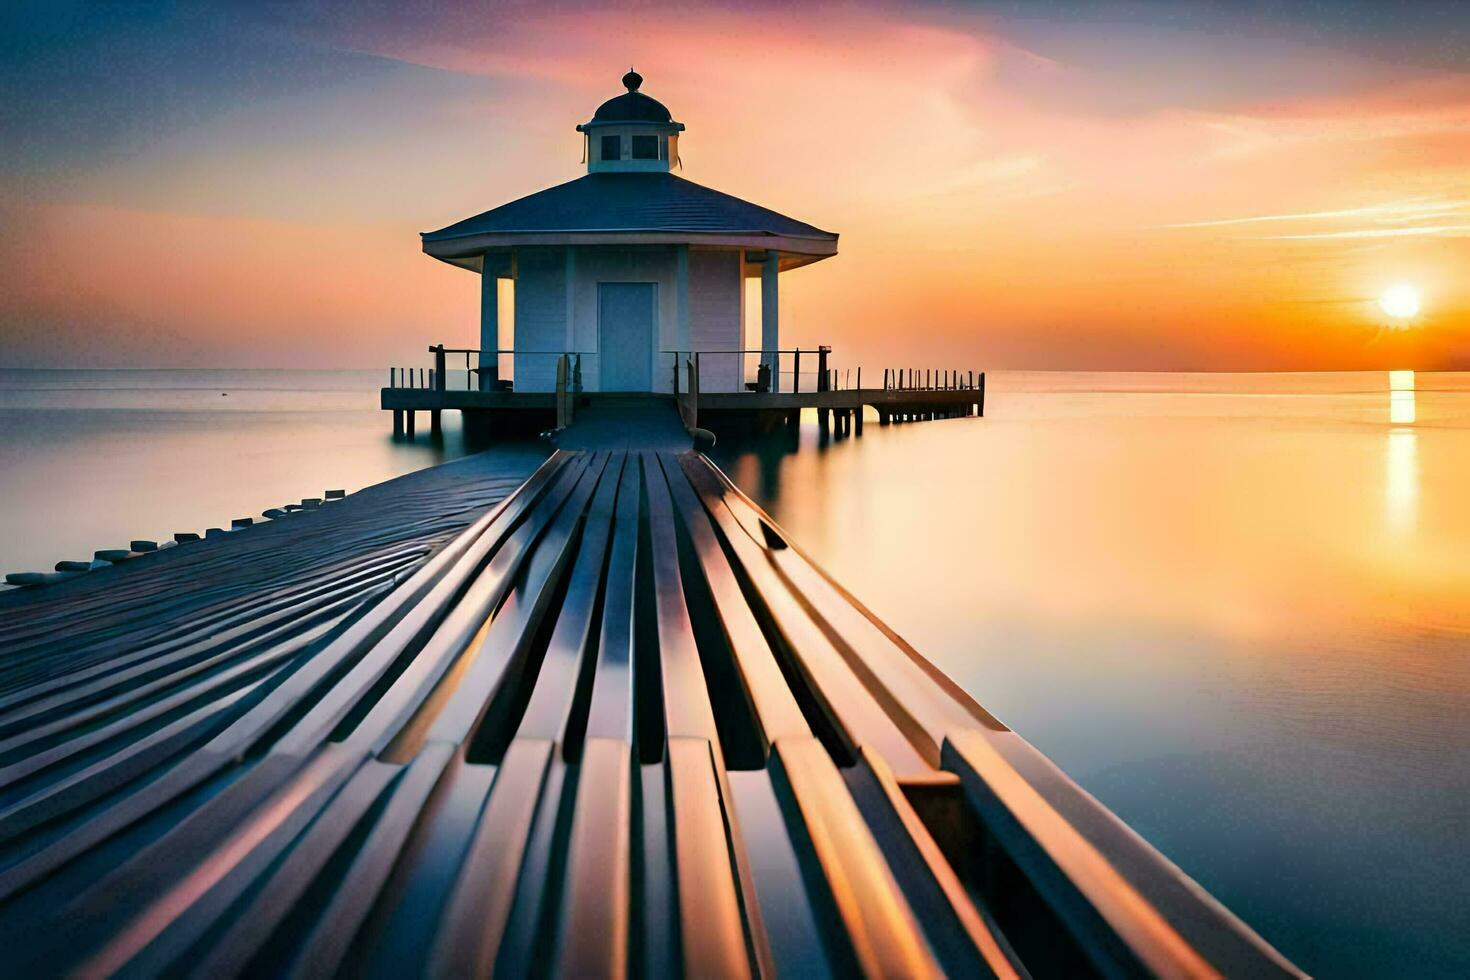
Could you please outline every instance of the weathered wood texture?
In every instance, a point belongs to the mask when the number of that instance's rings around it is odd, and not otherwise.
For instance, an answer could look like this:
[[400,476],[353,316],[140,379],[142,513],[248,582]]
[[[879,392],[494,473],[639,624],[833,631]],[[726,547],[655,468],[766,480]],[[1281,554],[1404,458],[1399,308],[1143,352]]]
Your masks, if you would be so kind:
[[[442,507],[387,491],[354,533],[308,545],[253,527],[228,544],[276,571],[246,577],[221,543],[133,575],[126,591],[60,588],[13,609],[4,630],[6,693],[0,707],[0,932],[14,973],[587,975],[1078,975],[1294,975],[1289,964],[910,648],[809,561],[780,529],[700,454],[559,452],[509,496],[491,480]],[[322,509],[316,520],[346,519],[366,493]]]

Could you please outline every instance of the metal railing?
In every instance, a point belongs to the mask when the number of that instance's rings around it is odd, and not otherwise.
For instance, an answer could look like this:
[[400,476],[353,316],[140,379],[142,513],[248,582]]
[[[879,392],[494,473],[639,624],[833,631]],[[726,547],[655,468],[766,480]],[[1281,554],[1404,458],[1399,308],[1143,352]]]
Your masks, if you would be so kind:
[[671,378],[675,394],[690,391],[690,372],[698,371],[698,388],[705,392],[747,392],[795,393],[828,389],[833,378],[827,362],[832,348],[823,346],[809,349],[782,349],[772,352],[757,350],[666,350],[660,352],[665,374]]
[[[661,369],[676,395],[689,392],[693,386],[706,393],[754,392],[791,393],[859,389],[863,387],[863,368],[832,368],[830,346],[805,349],[755,350],[661,350]],[[433,367],[389,367],[389,387],[461,391],[512,391],[518,378],[547,391],[554,385],[559,357],[569,357],[569,385],[572,391],[583,391],[583,378],[597,378],[599,353],[595,351],[522,351],[511,349],[488,352],[473,348],[449,348],[437,344],[428,349],[434,356]],[[975,390],[983,386],[983,372],[946,368],[929,369],[892,367],[883,369],[882,391]],[[698,386],[691,385],[693,371],[698,373]]]
[[[516,380],[541,382],[549,389],[555,381],[558,359],[565,355],[570,358],[571,380],[574,390],[581,391],[585,357],[590,360],[585,369],[596,372],[597,352],[495,350],[486,358],[482,349],[468,348],[451,348],[435,345],[428,349],[434,356],[434,367],[389,367],[389,387],[461,391],[513,391]],[[463,367],[458,366],[462,355]]]
[[984,385],[984,373],[957,369],[885,368],[883,390],[976,390]]

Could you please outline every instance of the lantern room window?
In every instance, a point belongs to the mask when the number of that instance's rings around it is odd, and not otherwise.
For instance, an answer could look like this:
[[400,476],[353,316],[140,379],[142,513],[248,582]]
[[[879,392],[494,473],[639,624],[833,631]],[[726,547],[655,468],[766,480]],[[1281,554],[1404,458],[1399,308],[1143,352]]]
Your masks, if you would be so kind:
[[631,139],[632,145],[632,159],[639,160],[656,160],[660,158],[659,149],[659,138],[655,135],[633,135]]
[[621,137],[617,135],[604,135],[601,140],[601,151],[600,158],[605,161],[622,159],[622,152]]

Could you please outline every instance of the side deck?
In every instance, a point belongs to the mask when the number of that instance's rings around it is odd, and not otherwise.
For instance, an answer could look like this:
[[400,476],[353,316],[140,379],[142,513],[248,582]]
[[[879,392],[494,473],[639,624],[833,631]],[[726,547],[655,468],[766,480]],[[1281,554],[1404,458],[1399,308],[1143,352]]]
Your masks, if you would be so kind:
[[[983,375],[980,387],[973,389],[839,389],[802,392],[736,392],[629,395],[618,393],[574,393],[570,396],[579,409],[636,397],[641,400],[663,399],[677,406],[687,425],[720,431],[729,428],[767,428],[798,423],[802,410],[816,410],[820,427],[862,432],[865,408],[873,410],[882,424],[984,415]],[[415,434],[418,412],[427,413],[432,432],[440,431],[442,411],[453,410],[463,412],[469,424],[484,426],[490,431],[536,432],[558,427],[559,413],[568,395],[551,392],[487,391],[423,388],[381,388],[380,408],[393,413],[394,434]]]
[[[984,415],[985,377],[983,371],[892,369],[882,371],[882,387],[862,387],[862,369],[840,371],[829,367],[830,347],[800,350],[665,351],[668,384],[660,391],[632,393],[585,390],[582,358],[597,355],[574,352],[484,351],[434,345],[434,368],[389,368],[389,386],[380,390],[380,408],[392,412],[394,435],[415,434],[418,412],[428,413],[432,434],[439,434],[444,410],[460,410],[469,426],[490,432],[536,432],[566,427],[579,408],[631,398],[675,401],[687,428],[762,429],[798,424],[802,410],[815,410],[821,429],[836,428],[839,434],[862,431],[866,409],[874,410],[880,424]],[[518,359],[550,367],[554,391],[516,391],[501,375],[501,360],[514,365]],[[449,357],[464,356],[464,369],[449,369]],[[722,386],[711,388],[709,382],[718,377]]]
[[[409,477],[322,508],[293,527],[289,520],[198,543],[192,573],[178,556],[143,559],[6,602],[0,649],[0,930],[17,976],[36,973],[654,975],[1301,975],[1286,960],[923,658],[804,555],[792,539],[700,453],[557,452],[519,486],[471,479],[454,489],[454,516],[433,517],[435,485]],[[235,551],[266,563],[208,602],[209,563],[228,569]],[[342,561],[332,544],[356,542]]]

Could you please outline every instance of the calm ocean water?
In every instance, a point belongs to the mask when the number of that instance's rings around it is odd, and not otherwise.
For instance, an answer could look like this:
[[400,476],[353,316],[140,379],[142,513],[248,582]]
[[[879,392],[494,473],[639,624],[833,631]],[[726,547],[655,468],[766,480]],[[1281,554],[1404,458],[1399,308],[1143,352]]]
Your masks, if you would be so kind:
[[[1470,974],[1470,518],[1470,374],[1420,374],[1391,393],[1388,374],[1214,375],[996,373],[991,376],[986,418],[886,427],[869,420],[864,437],[823,443],[816,432],[718,446],[716,460],[840,580],[990,709],[1040,748],[1303,967],[1324,976]],[[337,487],[353,490],[467,451],[451,413],[443,447],[392,441],[375,401],[379,372],[172,371],[0,372],[0,569],[37,569],[129,541],[206,528]]]

